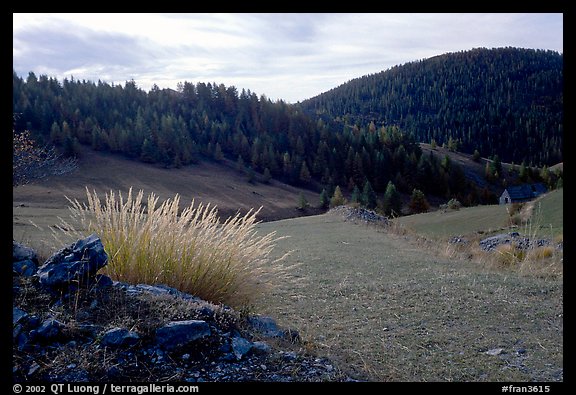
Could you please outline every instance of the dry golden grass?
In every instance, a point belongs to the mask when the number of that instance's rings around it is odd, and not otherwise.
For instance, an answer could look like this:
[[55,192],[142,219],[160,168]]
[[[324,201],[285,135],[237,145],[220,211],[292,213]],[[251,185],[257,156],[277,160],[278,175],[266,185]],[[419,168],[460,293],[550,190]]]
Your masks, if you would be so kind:
[[[72,219],[88,231],[98,233],[109,257],[109,264],[103,271],[114,279],[130,283],[164,284],[215,303],[223,303],[239,308],[249,307],[257,297],[275,282],[287,279],[289,270],[279,262],[282,258],[274,260],[269,257],[276,241],[275,231],[259,237],[255,228],[257,211],[251,210],[242,216],[240,212],[221,223],[216,208],[201,204],[195,207],[193,202],[179,213],[180,196],[176,195],[173,199],[168,199],[159,205],[157,196],[150,194],[144,204],[143,190],[133,197],[131,187],[126,198],[111,191],[102,202],[95,191],[91,193],[86,187],[88,205],[69,199]],[[62,228],[73,228],[66,221],[62,221]]]

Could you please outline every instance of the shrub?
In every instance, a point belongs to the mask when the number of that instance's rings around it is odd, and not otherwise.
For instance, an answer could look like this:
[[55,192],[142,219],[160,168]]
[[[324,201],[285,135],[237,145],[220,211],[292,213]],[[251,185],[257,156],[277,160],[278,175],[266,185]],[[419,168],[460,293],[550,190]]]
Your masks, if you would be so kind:
[[540,247],[534,248],[529,251],[528,257],[532,259],[539,260],[547,259],[553,257],[555,252],[553,247],[547,246],[542,246]]
[[459,210],[462,206],[461,202],[454,198],[453,198],[449,200],[447,204],[447,207],[452,210]]
[[153,194],[148,195],[147,203],[143,205],[143,190],[133,199],[131,187],[125,201],[120,192],[118,198],[111,190],[103,205],[95,192],[90,193],[87,188],[88,205],[70,200],[72,217],[78,220],[90,232],[95,232],[100,236],[109,258],[109,264],[103,271],[115,280],[131,283],[165,284],[214,303],[223,303],[236,307],[246,307],[276,280],[287,274],[286,269],[269,258],[275,242],[274,232],[259,237],[255,228],[257,211],[251,210],[244,215],[239,213],[220,224],[216,207],[200,204],[194,208],[194,202],[179,213],[179,194],[158,206],[158,197]]
[[512,266],[516,265],[524,260],[526,253],[521,249],[513,245],[509,244],[504,244],[497,247],[496,252],[497,260],[501,265],[506,266]]

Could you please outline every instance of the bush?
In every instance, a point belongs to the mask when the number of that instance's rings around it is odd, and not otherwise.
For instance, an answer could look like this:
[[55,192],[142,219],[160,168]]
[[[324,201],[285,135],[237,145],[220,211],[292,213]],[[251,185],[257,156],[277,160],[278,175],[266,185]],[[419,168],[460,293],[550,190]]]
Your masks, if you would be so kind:
[[454,210],[459,210],[462,206],[461,202],[454,198],[452,198],[452,199],[448,201],[447,206],[449,209]]
[[509,244],[504,244],[497,247],[496,252],[497,260],[501,265],[506,266],[513,266],[518,264],[523,261],[526,255],[526,252],[519,248],[513,245]]
[[103,271],[115,280],[131,283],[165,284],[214,303],[223,303],[236,307],[246,307],[282,274],[287,274],[286,269],[279,265],[274,265],[269,256],[275,244],[274,232],[258,237],[255,228],[257,211],[251,210],[244,215],[237,214],[220,224],[216,207],[201,204],[195,207],[193,202],[179,214],[179,194],[158,206],[158,197],[153,194],[148,195],[147,203],[143,206],[143,190],[134,198],[130,189],[126,200],[110,191],[103,205],[95,192],[90,193],[87,188],[88,205],[70,200],[72,217],[77,219],[90,232],[95,232],[100,236],[109,258],[108,266]]

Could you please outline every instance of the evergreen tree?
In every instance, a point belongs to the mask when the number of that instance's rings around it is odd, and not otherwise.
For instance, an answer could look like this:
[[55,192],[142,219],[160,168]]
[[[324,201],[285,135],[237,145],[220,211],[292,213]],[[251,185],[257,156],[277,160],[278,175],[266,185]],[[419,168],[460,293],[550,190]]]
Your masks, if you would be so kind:
[[400,215],[401,207],[401,198],[399,193],[396,189],[395,185],[390,181],[387,185],[383,200],[383,209],[386,215],[391,216],[396,216]]
[[369,209],[373,209],[376,208],[377,202],[377,196],[371,185],[369,181],[367,181],[364,185],[361,197],[361,203]]
[[326,209],[329,207],[330,203],[330,198],[328,197],[328,193],[326,189],[324,188],[323,188],[320,195],[320,208],[325,209]]
[[241,155],[238,155],[238,157],[236,163],[236,170],[240,172],[244,172],[245,170],[245,164],[243,159]]
[[221,147],[219,143],[216,143],[216,145],[214,151],[213,158],[217,161],[222,161],[224,158]]
[[476,149],[475,151],[474,149],[473,157],[473,161],[478,162],[480,161],[481,157],[480,152]]
[[311,180],[311,175],[305,161],[303,161],[301,166],[299,179],[301,182],[306,184],[310,182]]
[[423,192],[415,188],[412,193],[410,202],[409,203],[410,212],[414,214],[417,213],[427,212],[430,207],[428,202]]
[[264,169],[263,178],[263,182],[267,184],[271,182],[272,177],[269,169],[267,167]]
[[335,189],[334,193],[331,199],[330,200],[330,206],[331,208],[342,205],[346,204],[347,202],[343,195],[341,190],[339,186],[337,185]]
[[353,190],[350,201],[353,204],[360,204],[361,202],[360,191],[358,187],[358,186],[355,185],[353,189]]

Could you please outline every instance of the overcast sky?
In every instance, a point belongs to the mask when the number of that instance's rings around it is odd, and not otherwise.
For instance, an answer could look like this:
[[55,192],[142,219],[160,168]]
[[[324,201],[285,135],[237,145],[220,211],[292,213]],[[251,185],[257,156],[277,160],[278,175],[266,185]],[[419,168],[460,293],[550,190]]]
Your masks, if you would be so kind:
[[281,99],[293,103],[312,97],[354,78],[388,69],[393,66],[445,53],[484,47],[490,48],[507,46],[553,50],[563,52],[563,14],[557,14],[323,14],[298,14],[13,14],[13,67],[17,74],[25,78],[30,71],[62,80],[66,77],[121,84],[133,79],[139,87],[147,91],[155,84],[162,88],[175,88],[178,82],[215,82],[265,95],[273,100]]

